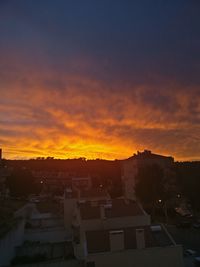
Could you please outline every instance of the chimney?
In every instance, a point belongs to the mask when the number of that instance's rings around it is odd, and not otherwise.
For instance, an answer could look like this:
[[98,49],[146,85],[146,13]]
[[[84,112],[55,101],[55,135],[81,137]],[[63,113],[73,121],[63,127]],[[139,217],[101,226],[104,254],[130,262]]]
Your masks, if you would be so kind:
[[136,229],[136,243],[137,249],[141,249],[145,248],[145,240],[144,233],[144,229]]
[[81,192],[79,188],[77,188],[78,199],[80,200],[81,198]]
[[81,198],[81,192],[79,188],[75,186],[72,187],[75,192],[76,192],[76,196],[79,201]]
[[100,208],[100,215],[102,220],[106,219],[105,212],[105,210],[104,205],[101,205]]
[[71,188],[67,187],[65,190],[65,198],[67,199],[68,197],[68,199],[72,198],[72,193],[73,193]]
[[122,230],[116,230],[112,231],[109,231],[110,244],[110,248],[111,252],[114,251],[119,251],[124,250],[124,231]]

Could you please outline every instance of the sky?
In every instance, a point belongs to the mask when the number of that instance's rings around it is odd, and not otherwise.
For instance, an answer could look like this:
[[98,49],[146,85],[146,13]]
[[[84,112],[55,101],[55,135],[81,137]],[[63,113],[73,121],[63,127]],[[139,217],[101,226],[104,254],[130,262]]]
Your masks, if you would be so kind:
[[200,160],[200,0],[194,0],[119,0],[6,0],[0,0],[0,144],[5,158],[32,158],[42,156],[53,156],[57,158],[71,158],[84,157],[88,158],[121,159],[129,157],[138,150],[149,149],[156,153],[174,156],[176,160]]

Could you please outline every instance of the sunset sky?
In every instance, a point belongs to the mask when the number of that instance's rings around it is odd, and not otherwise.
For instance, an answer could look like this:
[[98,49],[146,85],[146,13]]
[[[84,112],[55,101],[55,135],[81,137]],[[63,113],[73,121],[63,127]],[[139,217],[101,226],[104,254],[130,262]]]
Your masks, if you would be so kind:
[[192,0],[94,0],[0,0],[0,145],[3,149],[5,158],[31,158],[41,156],[53,156],[59,158],[72,158],[76,157],[118,159],[127,158],[138,150],[148,149],[161,154],[174,156],[176,160],[200,160],[200,0]]

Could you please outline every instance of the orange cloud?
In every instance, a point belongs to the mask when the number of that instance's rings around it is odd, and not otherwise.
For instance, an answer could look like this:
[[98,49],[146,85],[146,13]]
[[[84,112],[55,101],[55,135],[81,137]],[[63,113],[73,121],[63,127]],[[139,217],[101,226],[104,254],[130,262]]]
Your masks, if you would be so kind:
[[199,103],[195,103],[196,118],[192,120],[194,110],[190,110],[194,95],[178,90],[174,91],[170,88],[178,85],[170,85],[169,89],[158,95],[158,89],[147,85],[140,86],[132,84],[126,85],[116,83],[108,87],[107,83],[82,76],[72,76],[57,77],[54,73],[41,75],[36,72],[22,79],[11,79],[6,85],[6,91],[1,84],[0,125],[1,123],[0,141],[5,153],[5,158],[27,158],[41,156],[52,156],[60,158],[80,157],[93,158],[119,159],[128,157],[137,150],[147,148],[160,153],[171,154],[178,159],[190,159],[199,157],[199,138],[200,128],[196,122],[200,108]]

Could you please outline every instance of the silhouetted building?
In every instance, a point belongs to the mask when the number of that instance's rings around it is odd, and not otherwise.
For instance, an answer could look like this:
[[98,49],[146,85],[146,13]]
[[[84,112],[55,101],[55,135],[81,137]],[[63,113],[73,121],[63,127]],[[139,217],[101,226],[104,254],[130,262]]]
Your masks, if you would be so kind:
[[166,156],[155,154],[148,150],[144,150],[143,152],[138,152],[131,157],[125,160],[123,160],[122,165],[122,176],[123,188],[125,197],[129,198],[130,199],[135,199],[135,189],[136,177],[138,173],[139,168],[142,167],[150,165],[158,165],[165,171],[163,172],[168,172],[173,165],[174,161],[173,157],[169,156]]

